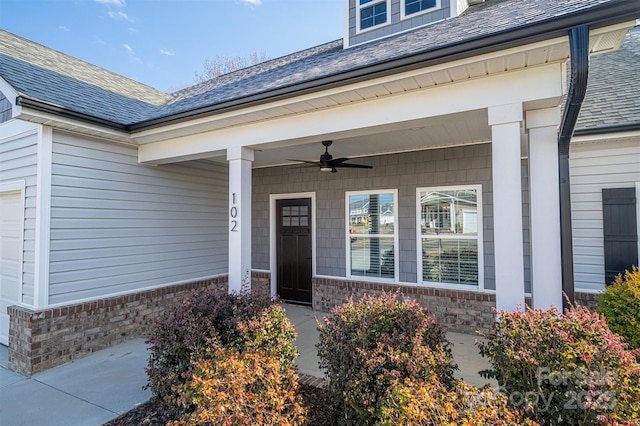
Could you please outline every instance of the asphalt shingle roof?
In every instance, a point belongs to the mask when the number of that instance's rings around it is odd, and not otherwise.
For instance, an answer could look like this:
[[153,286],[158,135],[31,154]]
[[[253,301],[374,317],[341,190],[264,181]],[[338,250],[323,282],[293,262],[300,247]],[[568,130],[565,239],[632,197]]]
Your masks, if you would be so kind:
[[[222,76],[168,95],[156,90],[6,32],[0,30],[0,75],[23,95],[79,113],[124,125],[128,125],[221,104],[341,74],[425,52],[434,52],[452,45],[461,45],[475,39],[547,22],[608,3],[613,0],[490,0],[472,7],[460,16],[408,32],[346,49],[342,48],[342,40],[338,40]],[[88,76],[78,75],[84,65],[90,71]]]
[[575,130],[585,131],[615,126],[623,126],[640,125],[640,26],[636,25],[627,35],[620,49],[610,53],[591,57],[589,76],[586,94]]

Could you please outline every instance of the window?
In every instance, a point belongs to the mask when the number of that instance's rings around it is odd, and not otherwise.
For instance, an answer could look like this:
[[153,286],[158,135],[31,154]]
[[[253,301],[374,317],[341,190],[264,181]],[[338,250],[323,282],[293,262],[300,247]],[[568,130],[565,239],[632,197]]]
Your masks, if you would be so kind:
[[419,236],[418,247],[419,258],[418,262],[423,282],[481,286],[482,266],[480,248],[482,237],[481,186],[471,186],[469,187],[435,188],[418,188],[417,193],[417,213]]
[[403,13],[403,17],[438,8],[440,7],[440,0],[404,0]]
[[384,191],[352,192],[346,194],[347,214],[347,264],[350,277],[362,277],[379,278],[395,280],[397,275],[396,259],[397,235],[396,225],[397,211],[397,190],[385,190]]
[[387,15],[388,5],[387,0],[359,0],[359,20],[358,18],[359,25],[359,30],[363,30],[387,23]]

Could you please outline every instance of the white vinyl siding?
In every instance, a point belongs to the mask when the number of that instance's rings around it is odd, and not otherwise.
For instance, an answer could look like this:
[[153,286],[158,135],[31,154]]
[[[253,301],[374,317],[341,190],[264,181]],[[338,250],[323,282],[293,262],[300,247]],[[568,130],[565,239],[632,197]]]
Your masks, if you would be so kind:
[[605,281],[604,274],[604,248],[602,202],[602,188],[613,188],[635,187],[640,180],[640,137],[633,140],[572,144],[570,157],[574,263],[575,288],[579,291],[600,291],[604,289]]
[[50,279],[49,302],[53,304],[94,298],[213,276],[226,273],[228,260],[227,212],[228,172],[226,166],[210,162],[189,162],[153,167],[138,165],[136,148],[93,140],[84,140],[68,134],[54,133],[52,177]]
[[0,184],[14,182],[22,182],[24,186],[24,225],[22,249],[22,290],[21,298],[22,304],[32,306],[34,302],[34,275],[36,208],[36,197],[38,136],[39,126],[19,120],[11,120],[0,125]]

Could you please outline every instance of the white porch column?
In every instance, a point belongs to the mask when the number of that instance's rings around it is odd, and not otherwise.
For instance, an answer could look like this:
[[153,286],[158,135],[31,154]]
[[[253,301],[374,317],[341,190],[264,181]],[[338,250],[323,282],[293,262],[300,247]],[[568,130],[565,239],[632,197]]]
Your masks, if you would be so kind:
[[251,215],[252,163],[254,159],[254,150],[241,147],[235,147],[227,150],[227,159],[229,163],[229,264],[228,272],[229,292],[238,292],[245,287],[250,289],[251,279]]
[[495,265],[496,306],[498,310],[512,311],[524,309],[524,284],[523,239],[521,181],[521,166],[520,129],[523,116],[521,103],[491,107],[488,110],[489,123],[492,127],[492,165]]
[[531,230],[532,308],[548,309],[552,306],[563,309],[560,228],[558,149],[558,129],[561,119],[560,108],[549,108],[538,110],[528,111],[526,115],[526,124],[529,134],[529,185]]

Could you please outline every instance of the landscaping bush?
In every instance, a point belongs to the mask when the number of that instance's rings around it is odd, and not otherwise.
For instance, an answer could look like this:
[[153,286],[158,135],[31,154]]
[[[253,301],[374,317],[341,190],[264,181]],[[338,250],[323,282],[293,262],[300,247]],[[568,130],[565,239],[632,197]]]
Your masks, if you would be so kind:
[[516,410],[512,410],[508,405],[508,399],[505,395],[498,393],[487,387],[480,389],[461,381],[456,381],[452,390],[448,390],[436,380],[420,383],[405,378],[405,381],[392,386],[387,393],[382,409],[382,420],[378,423],[382,426],[419,426],[464,425],[487,426],[538,425],[534,421],[525,418]]
[[178,305],[167,310],[157,322],[155,328],[147,342],[150,346],[150,356],[146,370],[149,378],[148,388],[157,396],[173,406],[177,414],[184,413],[185,405],[175,405],[181,396],[176,391],[194,373],[196,360],[217,360],[221,349],[234,349],[242,353],[248,350],[261,352],[278,360],[284,372],[293,365],[298,353],[294,345],[295,331],[281,308],[268,298],[258,298],[245,294],[222,294],[213,290],[200,290],[187,297]]
[[212,359],[200,360],[195,363],[193,372],[185,383],[178,386],[176,404],[181,407],[184,413],[179,420],[173,422],[173,426],[202,425],[270,425],[289,426],[302,425],[305,419],[305,411],[302,405],[302,400],[298,393],[297,375],[293,366],[284,367],[280,358],[269,355],[262,351],[250,351],[241,353],[234,349],[217,349]]
[[624,337],[625,341],[631,348],[640,349],[640,271],[637,266],[633,266],[631,272],[626,271],[624,276],[618,275],[613,283],[605,288],[605,291],[598,296],[599,306],[598,311],[605,316],[609,328],[614,332]]
[[325,371],[326,382],[323,391],[326,408],[337,424],[373,424],[380,420],[382,405],[388,390],[393,384],[406,378],[417,381],[437,380],[446,386],[452,385],[455,366],[452,361],[451,351],[444,332],[436,323],[433,315],[416,303],[399,300],[398,295],[383,294],[377,297],[366,296],[356,303],[352,300],[332,310],[332,316],[325,319],[325,324],[320,326],[320,335],[317,347],[321,366]]
[[525,312],[499,312],[499,320],[485,342],[479,344],[480,354],[490,359],[492,369],[481,372],[483,376],[497,379],[502,391],[508,396],[511,405],[524,411],[526,415],[542,424],[565,424],[578,425],[613,424],[617,421],[631,421],[640,417],[640,366],[638,360],[639,353],[628,350],[620,337],[609,329],[603,317],[582,307],[570,307],[563,316],[556,308],[546,311],[529,309]]

